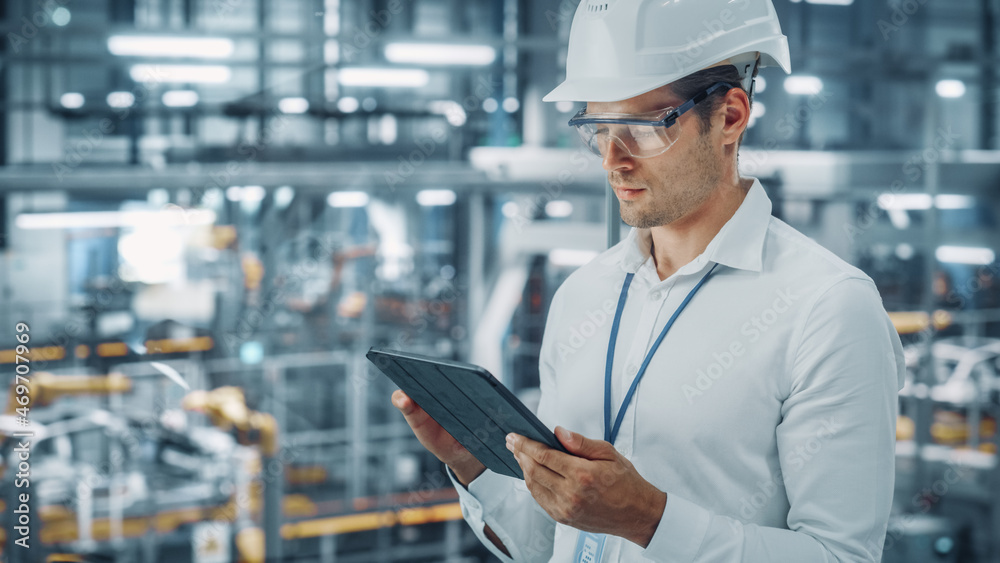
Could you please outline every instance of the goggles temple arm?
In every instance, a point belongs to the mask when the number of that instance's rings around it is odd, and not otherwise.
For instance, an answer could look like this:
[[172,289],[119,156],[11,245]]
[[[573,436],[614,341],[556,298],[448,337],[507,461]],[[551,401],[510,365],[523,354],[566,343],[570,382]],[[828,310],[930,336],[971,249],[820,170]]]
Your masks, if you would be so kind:
[[[677,108],[669,113],[661,120],[658,123],[664,126],[670,126],[682,115],[693,108],[697,104],[703,101],[716,91],[724,88],[728,90],[734,87],[726,82],[717,82],[708,88],[700,92],[690,99],[686,101]],[[574,126],[581,122],[598,123],[602,122],[609,123],[617,123],[643,125],[657,123],[640,120],[618,119],[601,119],[587,120],[586,108],[582,108],[568,123],[570,126]]]
[[675,110],[666,116],[662,121],[665,125],[673,122],[682,115],[693,108],[697,104],[703,101],[716,91],[723,88],[727,90],[733,88],[730,84],[723,82],[717,82],[707,89],[700,92],[693,97],[682,104]]

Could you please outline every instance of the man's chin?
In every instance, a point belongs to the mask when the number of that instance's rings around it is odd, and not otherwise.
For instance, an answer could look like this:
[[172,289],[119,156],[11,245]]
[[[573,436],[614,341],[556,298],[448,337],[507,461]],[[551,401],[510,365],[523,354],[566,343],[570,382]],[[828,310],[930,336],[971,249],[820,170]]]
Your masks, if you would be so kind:
[[642,216],[637,214],[629,213],[623,207],[620,211],[621,221],[631,227],[642,229],[649,229],[655,227],[663,226],[671,223],[674,219],[659,217]]
[[621,220],[630,227],[642,229],[645,228],[649,228],[657,225],[651,224],[650,220],[644,220],[644,218],[627,215],[625,213],[621,213]]

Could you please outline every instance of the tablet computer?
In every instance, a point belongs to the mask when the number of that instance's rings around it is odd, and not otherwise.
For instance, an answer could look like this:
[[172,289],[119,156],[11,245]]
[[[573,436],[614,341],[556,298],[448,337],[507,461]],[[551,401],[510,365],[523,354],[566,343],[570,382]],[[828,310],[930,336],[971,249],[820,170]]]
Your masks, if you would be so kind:
[[567,453],[554,434],[515,396],[485,369],[477,365],[441,359],[394,350],[371,348],[366,357],[408,395],[463,446],[488,468],[497,473],[521,479],[524,475],[513,455],[506,447],[506,435],[512,432],[522,435]]

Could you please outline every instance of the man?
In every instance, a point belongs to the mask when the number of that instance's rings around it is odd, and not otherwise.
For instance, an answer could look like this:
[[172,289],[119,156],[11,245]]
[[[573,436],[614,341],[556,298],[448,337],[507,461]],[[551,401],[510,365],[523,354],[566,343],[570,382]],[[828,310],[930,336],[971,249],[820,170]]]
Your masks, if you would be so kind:
[[525,474],[524,482],[488,471],[399,390],[392,397],[423,444],[451,469],[466,519],[483,542],[503,561],[819,562],[880,560],[894,486],[894,449],[897,397],[905,370],[900,344],[871,279],[771,215],[771,203],[757,179],[739,177],[736,154],[750,115],[750,97],[758,65],[777,65],[789,71],[787,46],[770,0],[724,1],[581,0],[570,35],[567,80],[545,99],[589,102],[571,122],[601,158],[631,231],[626,239],[571,275],[553,297],[541,350],[539,418],[555,430],[570,456],[518,435],[508,436],[508,445]]

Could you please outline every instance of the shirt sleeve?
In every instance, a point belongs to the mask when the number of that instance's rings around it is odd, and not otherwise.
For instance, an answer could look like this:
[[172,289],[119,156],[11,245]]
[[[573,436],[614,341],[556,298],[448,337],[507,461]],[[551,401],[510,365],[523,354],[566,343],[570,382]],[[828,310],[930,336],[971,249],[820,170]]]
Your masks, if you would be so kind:
[[[522,480],[495,473],[487,469],[465,488],[449,470],[448,474],[458,493],[463,516],[481,542],[504,563],[515,561],[546,563],[552,558],[556,523],[536,502]],[[550,328],[556,326],[553,320],[559,313],[562,292],[560,288],[554,295],[549,311],[540,353],[539,370],[541,396],[537,413],[538,418],[551,429],[554,419],[556,389],[554,337]],[[510,553],[511,557],[505,556],[484,533],[485,524],[490,527]]]
[[[467,490],[449,470],[448,474],[458,493],[463,516],[481,542],[503,562],[530,562],[544,563],[549,561],[552,555],[555,523],[538,505],[522,481],[487,470],[471,482]],[[488,524],[512,556],[508,558],[486,535],[484,529]]]
[[670,494],[657,530],[643,554],[648,560],[673,563],[758,562],[880,562],[892,500],[895,472],[895,429],[898,406],[897,394],[903,383],[905,368],[900,340],[883,308],[877,289],[869,279],[845,278],[835,282],[815,300],[798,333],[798,340],[790,343],[789,372],[783,376],[789,393],[782,405],[782,422],[775,428],[781,473],[790,506],[786,529],[764,527],[714,513],[690,501]]

